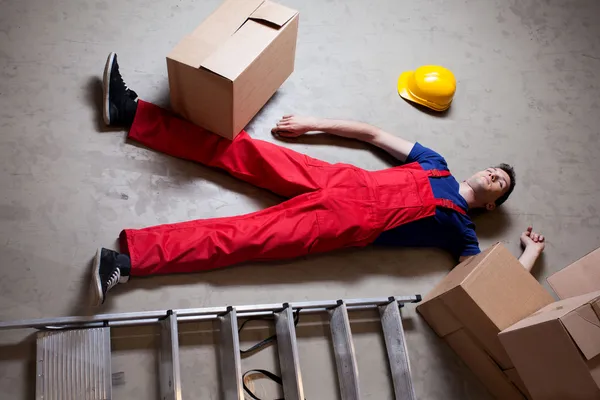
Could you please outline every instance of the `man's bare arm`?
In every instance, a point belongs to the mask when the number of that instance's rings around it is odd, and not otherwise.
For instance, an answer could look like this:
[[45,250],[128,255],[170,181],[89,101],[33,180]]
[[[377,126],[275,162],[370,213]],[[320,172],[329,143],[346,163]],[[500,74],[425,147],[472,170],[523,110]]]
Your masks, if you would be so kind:
[[535,263],[545,248],[545,238],[542,234],[533,231],[530,225],[525,232],[523,232],[520,238],[521,244],[524,250],[519,260],[525,269],[530,273]]
[[[545,237],[541,234],[533,231],[531,225],[526,231],[522,233],[520,240],[524,249],[522,254],[519,259],[520,262],[525,269],[530,273],[535,263],[545,248]],[[458,262],[462,262],[472,257],[473,256],[461,256]]]
[[359,140],[376,146],[386,151],[404,163],[415,144],[393,135],[371,125],[365,123],[353,121],[324,119],[312,117],[305,117],[289,115],[283,117],[272,131],[274,133],[286,137],[297,137],[309,132],[318,131],[327,133],[347,138]]

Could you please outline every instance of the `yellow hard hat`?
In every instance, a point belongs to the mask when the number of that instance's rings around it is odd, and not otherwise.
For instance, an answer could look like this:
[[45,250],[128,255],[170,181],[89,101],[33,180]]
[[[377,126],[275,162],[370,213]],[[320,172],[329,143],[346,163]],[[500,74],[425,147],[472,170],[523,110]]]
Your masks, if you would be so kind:
[[429,65],[420,67],[413,71],[407,71],[402,73],[398,80],[398,94],[405,99],[432,109],[436,111],[444,111],[449,108],[456,90],[456,81],[453,73],[449,70],[441,66]]

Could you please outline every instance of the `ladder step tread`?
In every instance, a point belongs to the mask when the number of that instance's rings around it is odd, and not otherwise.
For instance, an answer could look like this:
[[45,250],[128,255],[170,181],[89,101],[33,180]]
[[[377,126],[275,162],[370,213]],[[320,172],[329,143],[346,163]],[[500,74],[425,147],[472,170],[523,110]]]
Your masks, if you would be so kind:
[[304,400],[304,396],[297,345],[294,317],[291,307],[287,307],[280,312],[275,313],[275,322],[279,360],[283,384],[284,396],[286,400]]
[[161,330],[161,337],[159,359],[160,386],[161,400],[181,400],[182,396],[181,379],[179,356],[179,348],[178,335],[177,316],[175,312],[170,312],[165,319],[160,322]]
[[354,347],[346,304],[342,303],[330,311],[330,326],[334,351],[341,396],[342,400],[356,400],[360,398],[358,371]]
[[111,350],[110,345],[110,327],[96,328],[51,332],[38,332],[37,337],[36,390],[36,398],[46,400],[103,400],[112,398]]
[[379,306],[380,317],[383,331],[394,390],[396,399],[416,400],[416,397],[412,383],[408,353],[399,306],[397,302],[393,300],[390,304]]
[[221,386],[224,400],[244,400],[244,395],[242,383],[241,361],[237,317],[236,309],[232,308],[224,315],[219,317],[220,327],[220,345],[219,352],[220,356]]

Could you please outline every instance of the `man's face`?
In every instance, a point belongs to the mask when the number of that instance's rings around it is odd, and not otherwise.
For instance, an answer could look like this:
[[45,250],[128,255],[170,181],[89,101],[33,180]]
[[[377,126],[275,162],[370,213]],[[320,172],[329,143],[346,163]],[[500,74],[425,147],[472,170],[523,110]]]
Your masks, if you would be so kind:
[[477,172],[466,181],[467,183],[473,190],[477,201],[483,204],[486,209],[491,210],[495,209],[495,201],[501,196],[509,190],[511,184],[509,175],[503,170],[498,168],[490,167],[485,170]]

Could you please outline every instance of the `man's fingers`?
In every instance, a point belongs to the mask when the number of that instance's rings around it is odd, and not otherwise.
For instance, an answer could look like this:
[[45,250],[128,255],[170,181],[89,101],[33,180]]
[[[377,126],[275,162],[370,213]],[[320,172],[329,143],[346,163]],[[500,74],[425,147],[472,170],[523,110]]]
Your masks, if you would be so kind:
[[532,231],[533,227],[532,226],[528,226],[527,230],[530,234]]
[[531,231],[530,230],[526,230],[528,231],[523,232],[524,235],[529,237],[531,235]]
[[300,136],[297,134],[292,132],[284,131],[278,131],[278,135],[279,135],[283,137],[293,137]]
[[540,235],[539,240],[540,242],[544,242],[545,238],[543,235]]
[[298,136],[296,133],[287,131],[279,128],[280,127],[275,127],[277,128],[272,128],[271,132],[274,135],[285,137],[293,137]]

